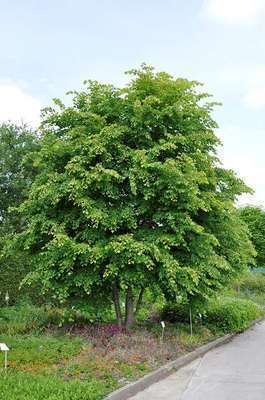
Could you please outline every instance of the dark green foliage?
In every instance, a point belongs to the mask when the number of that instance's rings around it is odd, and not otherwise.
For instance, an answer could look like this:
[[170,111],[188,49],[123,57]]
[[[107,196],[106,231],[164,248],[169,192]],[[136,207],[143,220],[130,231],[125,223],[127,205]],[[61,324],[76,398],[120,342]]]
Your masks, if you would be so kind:
[[0,334],[7,334],[11,335],[35,333],[36,334],[43,332],[47,327],[54,328],[63,328],[70,326],[89,325],[94,322],[115,320],[114,313],[110,314],[109,310],[105,310],[105,313],[99,308],[84,306],[78,309],[71,307],[65,308],[48,305],[42,306],[37,306],[26,302],[22,302],[14,306],[1,307],[0,312]]
[[14,209],[26,198],[35,173],[35,169],[28,157],[30,153],[37,149],[37,138],[35,134],[25,126],[18,126],[8,123],[0,125],[0,305],[3,305],[6,292],[8,292],[10,298],[9,303],[13,304],[22,296],[26,295],[40,301],[39,291],[37,292],[36,288],[28,289],[24,289],[19,293],[19,286],[22,280],[30,269],[30,261],[26,254],[22,254],[17,248],[11,254],[3,250],[7,245],[9,240],[13,238],[14,234],[20,232],[25,226],[23,217]]
[[265,212],[263,208],[255,206],[247,206],[239,209],[239,213],[243,221],[247,224],[251,237],[254,246],[257,253],[256,257],[256,261],[257,267],[265,267]]
[[59,310],[55,308],[47,307],[39,307],[26,303],[21,303],[20,305],[5,307],[0,308],[0,334],[16,335],[19,334],[28,334],[33,332],[36,333],[40,332],[49,326],[58,326],[65,319],[63,310]]
[[239,332],[249,327],[251,322],[256,319],[262,315],[261,309],[257,305],[257,304],[250,300],[231,298],[222,298],[224,299],[211,300],[206,309],[204,315],[204,323],[208,324],[215,330],[219,330],[225,333],[230,332]]
[[9,296],[9,305],[13,305],[19,302],[24,299],[39,305],[44,304],[51,301],[51,298],[47,296],[43,296],[41,293],[40,284],[34,284],[31,286],[26,286],[20,287],[21,283],[25,277],[30,271],[30,261],[19,251],[16,255],[14,252],[11,256],[10,253],[8,256],[4,255],[0,260],[0,306],[6,305],[5,297],[7,292]]
[[0,127],[0,234],[14,232],[20,231],[23,226],[23,221],[18,213],[13,210],[9,212],[10,207],[17,207],[27,196],[35,171],[30,160],[26,158],[29,153],[37,149],[37,139],[35,133],[31,131],[25,126],[18,126],[11,124],[2,124]]
[[[163,307],[163,308],[161,312],[161,320],[168,321],[174,323],[180,322],[183,323],[189,323],[190,321],[190,308],[189,304],[175,303],[176,304],[168,303]],[[193,305],[192,306],[192,316],[193,322],[196,321],[200,321],[199,313],[200,314],[201,314],[207,305],[199,304],[197,306]]]
[[161,320],[171,322],[171,323],[182,322],[188,323],[189,321],[189,308],[187,305],[179,304],[171,305],[173,304],[166,304],[162,310],[161,315]]
[[214,132],[217,125],[210,115],[215,103],[208,102],[209,96],[199,91],[197,82],[173,78],[165,73],[155,73],[152,68],[144,66],[139,70],[131,70],[132,81],[123,89],[88,81],[83,92],[73,92],[73,104],[69,107],[64,106],[60,100],[56,100],[57,109],[49,108],[43,113],[42,138],[39,151],[34,157],[34,163],[39,172],[31,188],[29,197],[19,209],[27,222],[26,228],[18,238],[19,243],[31,256],[34,270],[27,278],[27,283],[40,282],[44,290],[52,291],[61,302],[72,301],[77,298],[85,302],[92,302],[96,299],[103,304],[109,303],[113,296],[118,322],[121,324],[123,309],[120,304],[121,297],[125,301],[126,321],[127,327],[131,325],[140,305],[144,289],[159,287],[166,297],[172,300],[178,295],[185,301],[195,298],[207,298],[220,289],[245,268],[254,253],[248,238],[246,228],[238,217],[233,204],[238,195],[248,190],[232,171],[224,170],[216,157],[216,149],[219,141]]

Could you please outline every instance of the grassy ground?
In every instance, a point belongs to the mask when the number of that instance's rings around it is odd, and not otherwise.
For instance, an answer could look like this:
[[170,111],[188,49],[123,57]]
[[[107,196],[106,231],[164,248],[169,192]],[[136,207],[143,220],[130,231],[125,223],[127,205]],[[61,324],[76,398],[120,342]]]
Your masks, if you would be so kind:
[[[164,340],[161,344],[161,331],[159,323],[140,324],[129,335],[119,331],[114,324],[97,324],[72,327],[67,329],[43,328],[42,324],[44,313],[38,309],[28,307],[28,311],[12,308],[2,310],[0,322],[0,341],[7,343],[10,348],[8,372],[2,374],[0,382],[0,392],[3,399],[10,400],[85,400],[102,399],[106,394],[123,385],[142,376],[148,372],[177,357],[214,338],[213,334],[205,327],[199,326],[195,329],[196,333],[191,337],[188,326],[183,324],[173,325],[167,324]],[[32,329],[27,319],[31,319]]]
[[[10,400],[98,400],[103,399],[106,394],[123,385],[138,378],[164,364],[217,337],[222,332],[210,325],[207,327],[195,322],[193,336],[190,336],[188,323],[167,323],[163,342],[161,342],[161,327],[159,319],[139,323],[129,335],[121,331],[112,323],[80,323],[66,327],[58,328],[59,322],[57,310],[51,309],[44,309],[26,305],[18,307],[9,307],[0,310],[0,342],[5,342],[10,347],[8,372],[1,371],[0,387],[1,399]],[[247,274],[229,290],[224,294],[234,299],[247,299],[255,302],[265,309],[265,274],[251,275]],[[148,320],[146,316],[147,310],[143,310],[144,320]]]

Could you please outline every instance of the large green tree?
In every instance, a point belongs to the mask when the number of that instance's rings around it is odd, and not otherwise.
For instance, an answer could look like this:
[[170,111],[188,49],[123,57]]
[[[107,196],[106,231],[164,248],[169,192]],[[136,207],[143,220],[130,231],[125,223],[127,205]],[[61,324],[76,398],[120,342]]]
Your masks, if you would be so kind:
[[[237,196],[248,189],[232,172],[222,168],[215,153],[219,142],[213,130],[218,127],[210,115],[215,104],[208,101],[209,96],[199,90],[197,82],[174,78],[166,73],[155,73],[151,67],[143,66],[138,70],[129,71],[132,78],[127,87],[121,88],[90,81],[85,82],[85,90],[73,93],[73,104],[67,108],[60,100],[55,100],[56,108],[46,108],[43,115],[41,149],[35,156],[34,162],[39,172],[32,186],[29,197],[20,209],[27,220],[27,227],[18,239],[33,258],[35,269],[26,279],[29,283],[35,280],[41,281],[44,290],[52,290],[61,301],[82,297],[85,302],[100,299],[113,299],[118,323],[122,324],[124,311],[126,328],[130,327],[139,308],[145,288],[158,286],[168,298],[208,297],[218,290],[243,269],[253,254],[253,249],[248,239],[246,227],[238,217],[233,204]],[[125,300],[125,310],[121,305],[121,298]]]
[[251,239],[254,245],[255,249],[257,253],[256,260],[257,267],[265,267],[265,211],[262,207],[254,206],[247,206],[239,208],[240,215],[243,220],[247,225],[251,235]]
[[9,123],[2,123],[0,126],[0,303],[4,302],[4,296],[8,290],[11,302],[15,301],[18,296],[18,289],[20,282],[28,271],[29,260],[24,258],[21,253],[17,251],[10,255],[3,251],[7,243],[13,235],[21,231],[24,226],[24,220],[22,215],[10,209],[16,207],[24,201],[27,196],[35,171],[31,161],[27,160],[27,156],[33,151],[37,149],[37,138],[35,133],[25,126],[20,126]]

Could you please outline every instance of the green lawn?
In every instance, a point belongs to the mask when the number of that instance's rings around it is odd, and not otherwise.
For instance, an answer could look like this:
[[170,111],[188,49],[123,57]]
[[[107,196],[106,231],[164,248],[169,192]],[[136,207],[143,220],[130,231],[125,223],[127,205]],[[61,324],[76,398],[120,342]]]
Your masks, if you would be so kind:
[[7,343],[10,348],[9,357],[9,366],[7,372],[2,371],[2,376],[0,380],[0,388],[1,398],[8,400],[74,400],[97,399],[101,398],[110,388],[107,383],[103,385],[101,380],[91,376],[89,379],[83,380],[75,378],[68,380],[64,374],[63,360],[71,360],[71,358],[80,353],[84,346],[83,342],[80,338],[41,336],[16,336],[12,337],[4,336],[0,337],[1,342]]

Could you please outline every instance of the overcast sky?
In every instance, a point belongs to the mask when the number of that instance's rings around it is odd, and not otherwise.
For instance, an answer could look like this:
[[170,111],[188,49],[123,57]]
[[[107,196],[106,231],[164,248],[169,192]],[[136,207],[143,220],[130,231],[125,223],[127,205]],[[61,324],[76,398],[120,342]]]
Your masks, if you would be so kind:
[[40,108],[50,104],[53,97],[63,97],[66,91],[79,88],[84,79],[94,79],[119,85],[125,83],[124,70],[136,67],[145,62],[174,75],[198,80],[204,82],[206,90],[213,94],[215,99],[224,103],[214,114],[220,128],[217,132],[224,144],[220,154],[225,166],[234,169],[256,191],[254,196],[245,198],[240,201],[265,205],[265,70],[265,0],[58,0],[14,0],[10,1],[0,0],[1,12],[0,37],[0,120],[24,121],[34,125],[38,125]]

